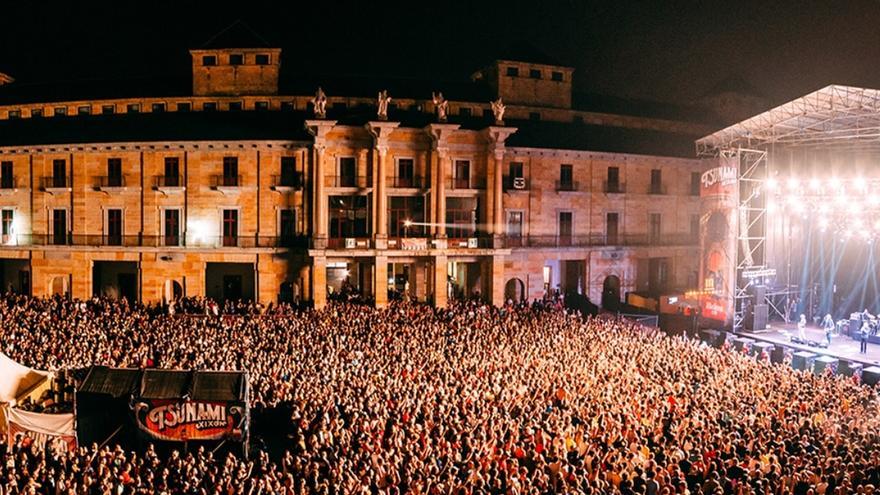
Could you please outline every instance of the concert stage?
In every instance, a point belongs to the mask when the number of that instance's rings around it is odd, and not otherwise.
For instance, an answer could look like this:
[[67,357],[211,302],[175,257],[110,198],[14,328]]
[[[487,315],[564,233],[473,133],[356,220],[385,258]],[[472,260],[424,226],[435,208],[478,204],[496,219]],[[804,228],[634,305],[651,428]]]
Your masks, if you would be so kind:
[[[844,360],[862,363],[866,367],[880,365],[880,344],[869,343],[866,354],[859,354],[860,342],[845,335],[833,336],[829,348],[813,347],[808,345],[794,344],[789,337],[798,335],[796,323],[787,324],[779,322],[774,322],[768,326],[767,330],[758,332],[743,331],[738,334],[757,340],[785,346],[792,349],[808,351],[815,354],[832,356]],[[825,332],[820,328],[808,326],[804,331],[809,341],[825,342]]]

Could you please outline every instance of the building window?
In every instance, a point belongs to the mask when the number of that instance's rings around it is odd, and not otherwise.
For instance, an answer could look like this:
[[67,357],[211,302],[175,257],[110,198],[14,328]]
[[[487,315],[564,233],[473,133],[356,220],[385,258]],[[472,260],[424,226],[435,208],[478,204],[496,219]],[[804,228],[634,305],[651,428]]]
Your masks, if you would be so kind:
[[518,77],[519,75],[519,71],[517,67],[507,67],[506,71],[506,75],[512,77]]
[[140,104],[133,103],[135,104],[128,104],[127,107],[127,112],[130,113],[139,113],[140,111]]
[[267,54],[257,54],[255,57],[255,63],[258,65],[269,65],[270,61],[270,56]]
[[365,237],[369,235],[368,227],[369,223],[368,208],[368,197],[364,195],[356,195],[352,196],[331,196],[328,198],[329,204],[329,235],[333,238],[360,237]]
[[153,103],[151,107],[151,111],[155,113],[163,112],[167,109],[165,103]]
[[0,233],[4,237],[4,242],[9,238],[7,237],[13,234],[14,209],[3,209],[0,213]]
[[217,103],[215,102],[204,102],[202,106],[203,111],[215,111],[217,108]]
[[8,118],[11,119],[16,119],[20,118],[20,110],[16,109],[17,110],[10,110],[8,113]]
[[52,235],[51,244],[58,245],[63,245],[67,244],[67,213],[66,209],[54,209],[52,212]]
[[284,111],[293,111],[295,108],[294,102],[290,101],[283,101],[285,102],[281,102],[281,110]]
[[419,187],[415,182],[414,171],[414,160],[410,158],[402,158],[397,160],[397,171],[395,187],[406,188]]
[[388,232],[390,237],[421,237],[424,233],[424,198],[421,196],[398,196],[389,198]]
[[616,193],[621,192],[620,182],[619,167],[608,167],[607,173],[606,188],[606,193]]
[[340,157],[338,163],[338,174],[337,187],[357,187],[357,172],[356,161],[354,157]]
[[660,240],[661,230],[661,215],[658,213],[649,213],[649,242],[657,242]]
[[692,214],[690,217],[690,227],[689,231],[690,237],[692,241],[696,241],[699,237],[700,221],[700,216],[696,214]]
[[35,108],[31,110],[31,117],[34,118],[38,118],[43,116],[43,109],[41,108]]
[[244,59],[243,54],[231,54],[229,60],[230,65],[242,65]]
[[109,158],[107,165],[107,187],[123,187],[122,161],[121,158]]
[[299,186],[297,178],[295,157],[281,157],[280,169],[280,181],[279,185],[285,187],[295,187]]
[[695,196],[700,196],[701,176],[700,172],[691,172],[690,187],[690,195]]
[[123,225],[123,210],[119,209],[107,209],[107,224],[105,245],[118,246],[122,245]]
[[573,223],[573,213],[570,211],[563,211],[558,213],[558,229],[559,245],[564,246],[568,246],[572,245]]
[[216,64],[216,56],[212,55],[206,55],[202,57],[202,65],[205,66],[215,66]]
[[222,185],[226,187],[239,187],[238,165],[238,161],[237,157],[223,157],[223,168]]
[[482,116],[485,118],[490,118],[494,120],[494,112],[489,108],[484,108],[482,111]]
[[541,71],[538,69],[530,69],[529,74],[530,78],[535,79],[541,79]]
[[66,165],[66,161],[62,159],[53,160],[53,172],[52,181],[53,187],[60,188],[66,187],[67,183]]
[[238,111],[242,110],[242,102],[239,101],[229,102],[229,110],[232,111]]
[[180,187],[181,183],[179,165],[179,158],[175,157],[166,157],[164,161],[164,170],[163,185],[166,187]]
[[650,194],[663,194],[662,185],[662,173],[660,169],[652,169],[651,173]]
[[509,173],[507,187],[508,189],[521,190],[527,189],[524,176],[524,167],[522,162],[509,162]]
[[178,102],[177,105],[177,111],[180,112],[187,112],[191,111],[191,103],[187,102]]
[[91,113],[91,107],[87,105],[83,105],[85,106],[79,106],[77,109],[77,114],[80,115],[90,115]]
[[539,121],[541,118],[541,114],[538,112],[530,112],[529,115],[529,119],[533,121]]
[[469,117],[473,114],[471,108],[467,107],[461,107],[459,110],[459,115],[467,117]]
[[4,161],[0,163],[0,188],[5,189],[14,189],[13,161]]
[[113,105],[103,105],[101,108],[101,113],[104,114],[114,114],[115,112],[115,106]]
[[163,217],[164,224],[163,227],[163,241],[165,246],[180,246],[180,209],[165,209]]
[[616,212],[610,212],[606,214],[606,243],[610,245],[618,244],[619,230],[619,214]]
[[279,230],[278,230],[282,246],[289,246],[291,240],[297,236],[296,213],[296,209],[281,209],[279,212]]
[[454,170],[453,189],[470,189],[470,162],[466,160],[456,160],[454,166]]
[[475,198],[461,198],[451,197],[447,199],[447,212],[446,216],[447,230],[447,237],[454,239],[460,239],[474,237],[476,233],[477,201]]
[[267,101],[256,101],[254,106],[255,110],[260,111],[268,110],[269,106],[269,102]]
[[558,71],[552,71],[551,74],[551,79],[552,81],[556,81],[558,82],[563,81],[563,73]]
[[518,247],[522,245],[523,225],[523,211],[509,211],[507,217],[507,225],[506,229],[508,241],[508,247]]
[[57,116],[66,116],[67,114],[67,107],[55,107],[54,110],[54,115]]
[[573,164],[561,164],[560,166],[559,181],[557,189],[563,191],[573,191],[577,189],[576,184],[573,179]]
[[222,232],[223,234],[223,246],[229,247],[233,247],[237,246],[238,234],[238,209],[224,209],[222,214],[223,218]]
[[332,109],[342,111],[346,110],[347,106],[345,102],[334,102],[332,105]]
[[573,118],[573,122],[577,124],[584,124],[584,119],[583,115],[575,115]]

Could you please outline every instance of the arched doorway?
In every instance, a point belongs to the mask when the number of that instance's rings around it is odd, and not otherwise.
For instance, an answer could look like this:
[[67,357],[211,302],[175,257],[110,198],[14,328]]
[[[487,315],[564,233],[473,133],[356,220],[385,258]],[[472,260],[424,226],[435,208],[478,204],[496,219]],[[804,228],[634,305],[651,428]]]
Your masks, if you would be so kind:
[[611,311],[617,311],[620,304],[620,279],[615,275],[608,275],[603,282],[603,288],[601,302],[602,308]]
[[505,286],[504,297],[505,301],[522,302],[525,298],[525,289],[523,281],[517,278],[512,278],[506,282]]
[[178,281],[174,280],[166,280],[163,295],[166,303],[178,300],[183,297],[183,292],[182,285]]
[[50,285],[50,294],[54,296],[55,295],[67,296],[68,292],[67,285],[67,276],[57,276],[52,279]]

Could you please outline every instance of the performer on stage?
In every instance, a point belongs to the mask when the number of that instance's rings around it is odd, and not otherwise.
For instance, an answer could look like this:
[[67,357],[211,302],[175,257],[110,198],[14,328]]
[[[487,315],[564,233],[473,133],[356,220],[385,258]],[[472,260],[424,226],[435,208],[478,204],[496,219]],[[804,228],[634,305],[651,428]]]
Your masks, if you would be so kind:
[[804,314],[801,314],[799,320],[797,324],[799,334],[799,338],[806,343],[807,338],[805,334],[806,318]]
[[823,320],[822,324],[825,334],[826,341],[828,346],[830,346],[833,332],[835,328],[835,324],[831,315],[830,314],[826,314]]
[[859,334],[860,340],[860,354],[866,354],[867,348],[868,339],[870,332],[870,324],[866,319],[862,324]]

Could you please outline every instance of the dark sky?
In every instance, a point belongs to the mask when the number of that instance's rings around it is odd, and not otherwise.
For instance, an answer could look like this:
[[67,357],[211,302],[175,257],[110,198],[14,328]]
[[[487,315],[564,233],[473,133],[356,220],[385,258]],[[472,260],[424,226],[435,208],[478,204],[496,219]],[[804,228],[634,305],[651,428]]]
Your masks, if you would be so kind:
[[542,1],[383,2],[293,1],[272,3],[250,0],[232,7],[220,2],[142,1],[104,3],[82,2],[5,2],[0,30],[0,65],[20,80],[32,80],[125,77],[188,71],[188,48],[196,47],[238,17],[284,49],[283,61],[311,74],[349,73],[460,80],[515,41],[525,40],[540,50],[575,67],[575,86],[581,91],[680,103],[694,99],[731,74],[741,77],[774,102],[781,102],[833,82],[880,87],[880,0],[735,0],[709,2],[660,0],[644,1]]

